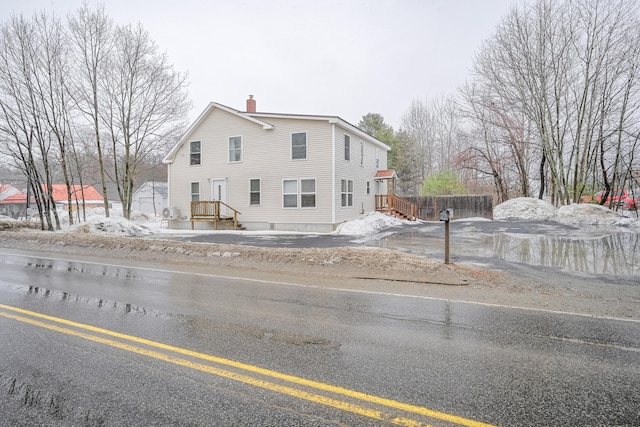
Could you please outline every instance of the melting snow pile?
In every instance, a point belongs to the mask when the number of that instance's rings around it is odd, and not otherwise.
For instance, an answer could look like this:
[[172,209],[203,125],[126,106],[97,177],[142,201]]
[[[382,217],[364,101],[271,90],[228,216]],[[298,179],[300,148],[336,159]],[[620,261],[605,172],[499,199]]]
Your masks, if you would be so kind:
[[109,213],[113,216],[107,217],[104,216],[104,209],[97,208],[88,210],[87,215],[87,221],[70,227],[70,230],[75,230],[87,233],[117,236],[137,237],[152,234],[152,231],[147,227],[138,223],[148,221],[148,216],[133,211],[131,216],[132,220],[128,220],[121,216],[120,212]]
[[637,228],[640,232],[640,220],[637,218],[632,218],[624,217],[606,207],[592,204],[573,204],[556,208],[548,202],[542,200],[531,198],[515,198],[507,201],[498,205],[494,208],[494,220],[522,219],[543,220],[551,220],[567,224],[578,225],[610,225]]
[[341,235],[351,235],[356,236],[374,234],[381,230],[390,227],[400,225],[411,222],[401,220],[395,217],[376,212],[372,212],[363,218],[347,222],[340,224],[332,234]]
[[557,211],[556,221],[571,224],[578,224],[593,225],[597,224],[612,225],[632,225],[636,220],[632,218],[627,218],[623,217],[606,207],[592,204],[572,204],[560,207]]
[[548,220],[554,218],[556,215],[556,208],[552,205],[542,200],[531,198],[520,197],[506,201],[494,207],[493,215],[495,220],[519,219]]

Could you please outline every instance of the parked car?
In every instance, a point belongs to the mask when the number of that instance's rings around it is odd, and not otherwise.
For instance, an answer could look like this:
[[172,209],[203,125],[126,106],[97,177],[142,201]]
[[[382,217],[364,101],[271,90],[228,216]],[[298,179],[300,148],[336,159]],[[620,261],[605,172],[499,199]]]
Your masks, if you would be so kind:
[[[640,200],[632,194],[627,190],[616,189],[610,191],[606,200],[604,203],[605,206],[617,207],[630,210],[635,210],[640,208]],[[601,203],[606,191],[602,190],[594,195],[593,199],[598,203]]]

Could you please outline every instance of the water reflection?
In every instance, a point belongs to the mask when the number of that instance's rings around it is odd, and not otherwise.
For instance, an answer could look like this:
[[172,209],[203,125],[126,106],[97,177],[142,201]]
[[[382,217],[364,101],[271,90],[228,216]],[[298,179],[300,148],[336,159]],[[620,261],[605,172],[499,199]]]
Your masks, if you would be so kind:
[[576,239],[563,236],[520,235],[499,234],[493,237],[493,256],[508,261],[524,263],[537,266],[554,267],[576,272],[592,274],[625,275],[640,275],[640,234],[624,233],[616,233],[593,239],[580,238]]
[[[500,233],[480,233],[455,233],[451,238],[451,255],[461,257],[469,256],[495,258],[511,262],[523,263],[536,266],[557,268],[572,272],[595,274],[640,276],[640,233],[612,233],[578,237],[560,233],[550,234]],[[403,232],[383,237],[379,240],[369,241],[365,244],[409,252],[429,257],[437,257],[444,253],[444,243],[443,236],[426,233],[423,231],[407,233]]]

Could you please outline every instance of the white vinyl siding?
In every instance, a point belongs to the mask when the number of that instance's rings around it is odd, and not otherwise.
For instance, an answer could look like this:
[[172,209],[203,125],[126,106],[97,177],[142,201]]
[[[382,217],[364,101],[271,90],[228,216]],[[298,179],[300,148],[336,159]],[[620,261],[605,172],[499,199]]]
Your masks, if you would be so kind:
[[229,163],[239,162],[243,161],[242,160],[242,136],[235,136],[233,137],[229,137]]
[[[189,216],[191,193],[186,190],[191,182],[200,182],[200,198],[207,201],[212,195],[211,179],[227,178],[226,203],[241,213],[237,219],[244,224],[263,223],[266,228],[271,222],[275,230],[281,224],[335,224],[352,219],[360,214],[363,201],[365,212],[373,210],[374,196],[366,197],[364,183],[369,179],[373,184],[375,144],[360,135],[323,120],[315,119],[262,116],[257,112],[255,117],[274,126],[270,130],[246,118],[219,108],[213,108],[208,113],[186,138],[186,143],[176,152],[173,163],[169,165],[170,206],[179,208],[182,216]],[[348,133],[351,141],[364,141],[364,167],[360,167],[357,162],[344,160],[344,135]],[[283,208],[283,180],[297,180],[296,208]],[[292,134],[304,133],[306,160],[291,161],[291,150]],[[315,179],[315,208],[302,206],[302,180]],[[229,163],[229,137],[242,135],[242,163]],[[353,208],[341,208],[341,179],[353,180]],[[189,167],[190,150],[189,141],[201,141],[201,167]],[[259,194],[251,195],[251,180],[259,178],[260,187],[260,205],[252,204]],[[381,148],[380,163],[382,168],[386,168],[386,151]],[[312,203],[314,193],[305,191],[305,205]],[[212,224],[201,223],[202,228]],[[376,186],[372,185],[374,194]]]
[[[382,146],[340,126],[335,126],[335,133],[335,185],[334,192],[335,222],[338,223],[356,218],[375,209],[375,196],[377,187],[374,180],[376,172],[376,149],[378,153],[378,163],[381,169],[387,169],[387,152]],[[349,135],[352,148],[352,162],[344,160],[344,135]],[[352,181],[352,189],[350,192],[348,181]],[[354,141],[358,141],[355,145],[357,149],[353,149]],[[343,179],[345,182],[345,191],[343,191]]]

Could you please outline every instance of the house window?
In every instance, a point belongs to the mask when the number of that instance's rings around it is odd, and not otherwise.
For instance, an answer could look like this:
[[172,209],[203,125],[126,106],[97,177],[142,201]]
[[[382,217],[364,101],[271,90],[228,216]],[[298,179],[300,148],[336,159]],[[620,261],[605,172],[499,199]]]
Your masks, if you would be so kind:
[[353,180],[341,180],[341,207],[348,207],[353,206]]
[[291,136],[291,159],[294,160],[303,159],[307,159],[307,132],[302,132],[300,133],[293,133]]
[[375,165],[376,169],[379,169],[380,165],[380,153],[379,149],[376,148],[375,153]]
[[260,205],[261,201],[261,183],[260,179],[251,179],[250,182],[250,205]]
[[242,136],[229,137],[229,162],[242,162]]
[[200,165],[201,163],[201,141],[191,141],[190,144],[190,165]]
[[299,205],[297,204],[298,192],[298,183],[297,178],[293,180],[283,180],[283,207],[288,208],[295,208]]
[[312,208],[316,207],[316,179],[300,179],[301,194],[301,208]]
[[200,182],[191,182],[191,201],[200,201]]
[[370,193],[370,181],[366,181],[366,194],[369,195]]
[[364,145],[363,141],[360,141],[360,166],[364,166]]
[[351,154],[350,141],[350,136],[348,135],[344,135],[344,159],[348,161],[350,161]]

